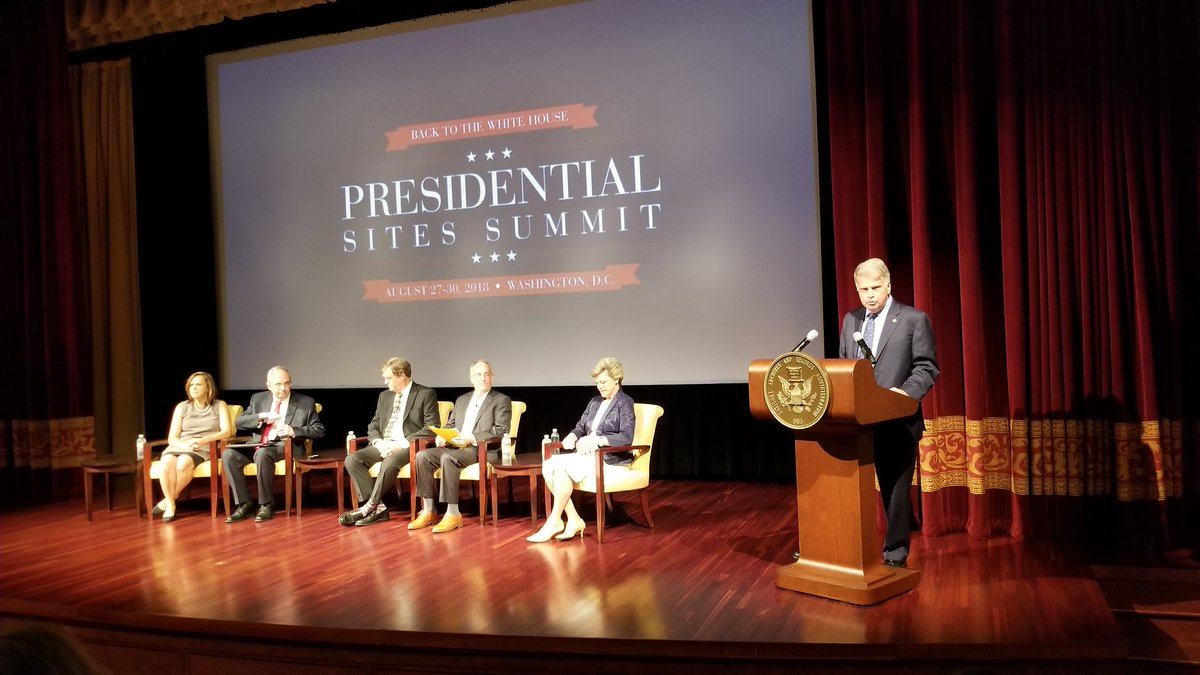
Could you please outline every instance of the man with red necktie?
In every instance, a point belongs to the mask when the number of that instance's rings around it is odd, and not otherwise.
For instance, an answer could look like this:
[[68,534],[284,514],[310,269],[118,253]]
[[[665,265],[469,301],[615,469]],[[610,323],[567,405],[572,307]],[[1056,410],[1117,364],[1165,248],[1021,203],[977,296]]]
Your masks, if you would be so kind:
[[287,438],[300,439],[309,438],[318,439],[324,436],[325,429],[317,414],[315,401],[309,396],[293,392],[290,372],[284,366],[274,366],[267,373],[267,391],[254,394],[244,412],[237,418],[235,425],[239,431],[252,431],[255,444],[253,458],[239,450],[229,448],[222,456],[223,469],[237,507],[225,521],[229,524],[248,519],[254,509],[243,468],[252,461],[256,467],[259,505],[255,521],[262,522],[272,519],[274,514],[273,483],[276,462],[283,459],[284,442]]

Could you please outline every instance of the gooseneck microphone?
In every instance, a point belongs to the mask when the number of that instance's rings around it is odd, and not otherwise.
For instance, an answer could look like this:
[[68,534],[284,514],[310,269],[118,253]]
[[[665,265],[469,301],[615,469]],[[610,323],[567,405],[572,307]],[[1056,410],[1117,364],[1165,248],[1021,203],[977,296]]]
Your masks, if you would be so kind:
[[874,366],[876,362],[876,359],[870,348],[867,344],[861,332],[856,331],[851,335],[855,342],[861,350],[865,358]]
[[817,338],[819,334],[817,330],[814,329],[809,331],[803,340],[799,343],[796,346],[792,351],[795,352],[799,352],[808,346],[811,342]]

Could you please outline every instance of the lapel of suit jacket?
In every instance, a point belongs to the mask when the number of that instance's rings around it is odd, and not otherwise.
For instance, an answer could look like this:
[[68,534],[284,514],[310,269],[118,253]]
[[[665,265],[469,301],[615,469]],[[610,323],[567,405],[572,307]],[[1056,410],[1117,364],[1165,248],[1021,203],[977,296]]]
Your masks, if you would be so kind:
[[[408,418],[408,417],[413,410],[415,403],[415,399],[418,392],[418,386],[415,382],[410,385],[408,396],[404,408],[401,414],[401,421]],[[403,394],[397,393],[396,396],[400,396]],[[393,405],[395,404],[393,400]]]
[[[493,395],[493,391],[489,390],[481,400],[474,427],[478,428],[484,417],[485,410],[489,404]],[[473,434],[475,433],[475,429],[468,431]]]
[[298,401],[297,397],[293,396],[289,398],[287,414],[285,422],[290,426],[297,426],[298,422],[303,421],[303,419],[298,417],[301,407]]
[[892,306],[888,312],[886,319],[882,326],[877,327],[881,331],[875,355],[877,360],[885,348],[889,339],[902,319],[905,306],[894,300]]
[[862,306],[850,312],[851,320],[851,324],[848,329],[844,329],[842,337],[845,343],[846,353],[848,358],[857,358],[859,348],[853,337],[855,331],[861,331],[864,326],[866,311]]
[[[475,427],[478,428],[480,423],[484,418],[485,410],[495,406],[494,400],[495,392],[493,389],[489,389],[481,402],[477,415]],[[493,409],[491,423],[483,430],[490,434],[495,421],[495,412]]]

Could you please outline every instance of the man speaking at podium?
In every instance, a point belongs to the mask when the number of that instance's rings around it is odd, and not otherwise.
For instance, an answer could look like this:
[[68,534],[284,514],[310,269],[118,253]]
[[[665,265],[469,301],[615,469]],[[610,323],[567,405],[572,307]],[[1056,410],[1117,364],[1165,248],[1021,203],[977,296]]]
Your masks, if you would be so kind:
[[[939,374],[935,353],[935,344],[929,317],[921,311],[896,301],[891,297],[890,273],[883,260],[874,258],[861,262],[854,271],[854,283],[863,307],[845,314],[841,328],[840,358],[867,358],[874,364],[874,377],[878,385],[919,400],[927,394]],[[875,467],[887,520],[887,530],[883,551],[884,564],[905,568],[909,550],[912,513],[910,489],[914,474],[918,443],[924,428],[922,412],[920,406],[912,417],[878,424],[874,430]]]

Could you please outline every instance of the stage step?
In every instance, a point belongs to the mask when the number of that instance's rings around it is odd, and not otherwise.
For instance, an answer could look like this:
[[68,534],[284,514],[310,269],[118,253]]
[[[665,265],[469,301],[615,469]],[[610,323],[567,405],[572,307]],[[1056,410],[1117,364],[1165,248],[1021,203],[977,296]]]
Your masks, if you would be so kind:
[[1091,569],[1127,640],[1130,657],[1158,663],[1180,663],[1200,664],[1200,569],[1184,568],[1103,567],[1098,566]]

